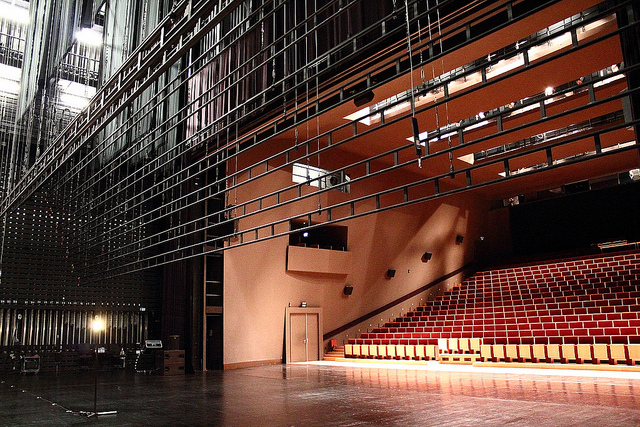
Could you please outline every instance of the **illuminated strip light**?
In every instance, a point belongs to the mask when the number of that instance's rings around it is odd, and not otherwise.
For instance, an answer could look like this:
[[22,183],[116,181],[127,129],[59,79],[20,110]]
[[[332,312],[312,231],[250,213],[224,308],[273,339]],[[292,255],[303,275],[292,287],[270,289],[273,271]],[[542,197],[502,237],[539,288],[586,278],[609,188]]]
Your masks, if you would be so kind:
[[605,79],[594,84],[594,88],[598,88],[599,87],[604,86],[615,81],[625,78],[624,74],[621,74]]
[[474,164],[479,161],[498,156],[521,149],[521,148],[544,144],[563,138],[590,130],[596,127],[624,120],[624,114],[621,110],[616,112],[608,114],[562,128],[548,131],[544,133],[507,144],[459,157],[458,159],[469,164]]
[[[529,60],[534,61],[550,54],[558,50],[572,46],[571,34],[568,32],[536,46],[531,47],[528,51]],[[603,18],[588,24],[587,24],[576,30],[577,39],[579,41],[597,34],[604,26],[611,25],[616,25],[616,17],[614,13]]]
[[[557,165],[565,163],[570,162],[583,157],[595,155],[597,151],[594,150],[586,152],[577,154],[553,161],[552,164]],[[540,170],[548,167],[548,163],[541,163],[535,165],[518,169],[510,172],[510,176],[532,171],[536,170]],[[629,147],[636,145],[636,140],[632,140],[627,142],[621,143],[608,147],[602,149],[601,151],[602,153],[620,150]],[[497,174],[502,177],[506,177],[506,172],[501,172]]]
[[7,95],[17,95],[20,89],[21,69],[19,68],[3,64],[0,64],[0,93]]
[[[435,131],[426,131],[419,134],[423,146],[427,140],[431,143],[456,135],[462,122],[446,125]],[[516,109],[515,108],[516,103],[504,106],[498,109],[503,118],[513,117],[539,108],[539,104],[535,103]],[[566,99],[568,97],[589,91],[586,86],[578,90],[566,92],[562,95],[545,100],[545,105]],[[600,87],[605,85],[626,78],[622,73],[598,82],[593,85],[595,87]],[[495,123],[496,119],[486,119],[465,127],[465,132],[485,126],[492,123]],[[487,115],[492,116],[492,111],[486,112],[481,112],[474,118],[466,120],[474,120],[484,119]],[[468,162],[469,154],[458,159]],[[598,72],[599,75],[604,76],[608,69],[605,69]],[[613,72],[617,72],[617,65],[611,66]],[[513,109],[511,112],[504,114],[504,110]],[[540,93],[533,96],[535,98],[544,95]],[[408,137],[407,140],[412,142],[414,137]],[[517,102],[521,103],[530,98],[526,98]],[[452,127],[456,129],[451,131]]]
[[[395,95],[372,106],[364,108],[344,117],[347,121],[357,121],[368,126],[381,122],[381,112],[384,112],[385,117],[392,117],[411,110],[410,99],[412,89],[415,94],[422,94],[414,96],[416,108],[437,100],[438,94],[443,91],[443,87],[439,87],[424,94],[425,89],[430,86],[434,86],[445,78],[448,72],[422,85]],[[527,53],[530,63],[557,51],[572,45],[571,35],[568,31],[557,37],[528,49]],[[520,52],[509,58],[505,58],[487,67],[486,72],[487,80],[524,66],[524,54]],[[576,31],[578,42],[597,33],[606,25],[614,25],[616,18],[613,14],[586,25]],[[448,93],[452,94],[482,82],[482,75],[479,71],[461,77],[448,83]],[[393,104],[400,102],[392,107],[386,107]]]

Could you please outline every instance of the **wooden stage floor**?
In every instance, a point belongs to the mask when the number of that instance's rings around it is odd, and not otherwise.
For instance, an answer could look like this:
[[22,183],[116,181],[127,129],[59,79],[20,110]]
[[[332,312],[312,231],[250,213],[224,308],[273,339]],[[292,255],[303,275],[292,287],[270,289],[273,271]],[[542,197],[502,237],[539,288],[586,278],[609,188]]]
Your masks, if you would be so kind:
[[304,364],[274,365],[228,371],[218,371],[182,376],[157,376],[121,371],[102,371],[98,375],[97,411],[118,411],[115,415],[87,418],[82,412],[93,411],[94,377],[92,372],[71,372],[58,374],[8,375],[0,377],[0,426],[99,425],[136,426],[164,425],[179,426],[463,426],[469,425],[570,426],[640,426],[640,373],[630,372],[482,367],[429,363],[418,366],[364,363],[313,362]]

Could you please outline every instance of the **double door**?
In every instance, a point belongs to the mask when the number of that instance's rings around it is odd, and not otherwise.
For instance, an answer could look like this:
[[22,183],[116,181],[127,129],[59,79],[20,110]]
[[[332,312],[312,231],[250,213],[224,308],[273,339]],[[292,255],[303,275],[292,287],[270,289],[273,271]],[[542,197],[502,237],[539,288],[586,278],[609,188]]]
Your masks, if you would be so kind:
[[321,308],[314,308],[287,308],[286,317],[286,359],[287,363],[314,361],[322,359],[322,313]]

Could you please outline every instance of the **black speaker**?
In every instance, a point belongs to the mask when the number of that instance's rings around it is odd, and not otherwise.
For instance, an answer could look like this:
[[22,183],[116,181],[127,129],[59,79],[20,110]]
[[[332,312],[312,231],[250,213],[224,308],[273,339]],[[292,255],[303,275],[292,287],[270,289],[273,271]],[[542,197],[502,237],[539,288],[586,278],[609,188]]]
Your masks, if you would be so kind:
[[386,274],[388,278],[391,278],[395,276],[396,270],[392,269],[388,269]]
[[456,244],[462,244],[463,242],[464,237],[461,235],[457,235],[456,238]]
[[426,263],[427,262],[432,258],[432,253],[428,252],[426,252],[422,255],[421,260],[421,261]]
[[576,182],[568,184],[563,185],[563,190],[565,194],[573,194],[588,191],[590,190],[590,184],[588,180],[584,180],[582,181]]
[[92,0],[83,0],[82,3],[81,16],[81,20],[80,24],[81,28],[92,28],[94,21],[94,15],[93,11],[94,1]]
[[[628,95],[623,97],[622,96],[621,100],[623,112],[625,123],[629,123],[633,121],[633,117],[631,105],[631,101]],[[628,89],[624,89],[621,93],[626,93]]]
[[351,295],[353,291],[353,286],[347,285],[346,284],[343,291],[344,295]]

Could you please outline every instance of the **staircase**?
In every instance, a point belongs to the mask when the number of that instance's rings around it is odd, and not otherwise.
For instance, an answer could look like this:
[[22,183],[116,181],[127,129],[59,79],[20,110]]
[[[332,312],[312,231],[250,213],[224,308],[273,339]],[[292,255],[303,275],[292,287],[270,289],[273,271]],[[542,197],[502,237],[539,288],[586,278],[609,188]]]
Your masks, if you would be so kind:
[[373,345],[437,345],[440,339],[480,338],[485,345],[606,344],[640,344],[640,250],[619,253],[550,261],[538,264],[482,271],[464,281],[462,286],[452,289],[399,318],[349,340],[348,344]]
[[343,346],[338,346],[333,350],[325,354],[323,358],[324,361],[334,361],[339,358],[344,358],[345,356],[345,347]]

